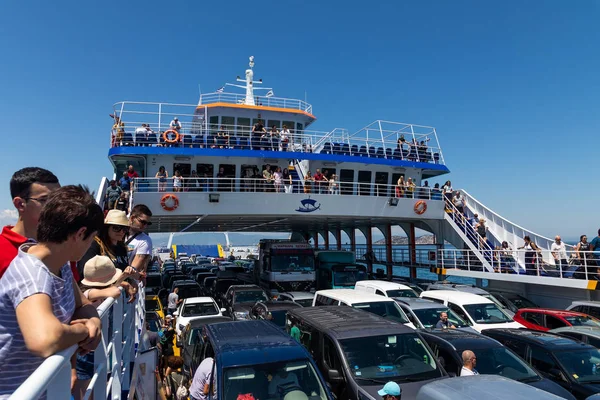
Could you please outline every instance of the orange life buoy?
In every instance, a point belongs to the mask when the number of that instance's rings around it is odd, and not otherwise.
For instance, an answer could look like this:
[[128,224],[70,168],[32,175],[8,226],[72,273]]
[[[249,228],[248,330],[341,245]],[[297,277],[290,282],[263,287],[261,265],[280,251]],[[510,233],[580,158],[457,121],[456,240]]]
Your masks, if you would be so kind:
[[[167,143],[176,143],[179,141],[180,137],[180,136],[179,132],[173,129],[169,129],[169,130],[164,131],[163,136],[164,141]],[[170,139],[168,135],[170,133],[171,133],[175,135],[175,137],[174,139]]]
[[426,212],[427,208],[427,204],[425,201],[421,200],[420,200],[416,202],[414,206],[414,210],[416,214],[420,215]]
[[160,203],[162,208],[167,211],[172,211],[178,208],[179,202],[178,197],[173,194],[165,194],[161,199]]

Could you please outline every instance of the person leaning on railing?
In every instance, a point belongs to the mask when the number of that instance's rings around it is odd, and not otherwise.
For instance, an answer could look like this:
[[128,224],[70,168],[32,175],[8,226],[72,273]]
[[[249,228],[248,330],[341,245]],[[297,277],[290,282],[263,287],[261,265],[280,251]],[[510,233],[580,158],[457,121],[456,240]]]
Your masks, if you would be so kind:
[[46,357],[75,345],[79,345],[81,355],[94,350],[101,339],[101,323],[96,309],[82,294],[79,288],[75,285],[69,261],[78,260],[82,257],[103,225],[103,211],[89,192],[81,186],[65,186],[51,193],[41,213],[37,230],[37,244],[27,243],[20,247],[19,252],[0,281],[0,372],[0,399],[8,398],[42,363]]

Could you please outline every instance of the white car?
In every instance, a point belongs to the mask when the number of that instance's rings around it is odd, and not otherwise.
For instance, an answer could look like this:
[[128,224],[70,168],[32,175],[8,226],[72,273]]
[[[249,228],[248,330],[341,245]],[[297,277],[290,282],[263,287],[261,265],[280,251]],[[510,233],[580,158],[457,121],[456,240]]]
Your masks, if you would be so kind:
[[216,316],[222,316],[225,309],[220,309],[214,299],[210,297],[195,297],[191,298],[185,299],[183,301],[173,315],[176,317],[176,323],[175,328],[177,335],[181,334],[186,326],[193,320],[215,317]]
[[508,315],[494,302],[482,296],[465,292],[446,290],[429,290],[421,293],[420,297],[442,303],[465,320],[469,322],[476,331],[480,332],[487,329],[508,328],[524,328],[524,326],[514,320]]

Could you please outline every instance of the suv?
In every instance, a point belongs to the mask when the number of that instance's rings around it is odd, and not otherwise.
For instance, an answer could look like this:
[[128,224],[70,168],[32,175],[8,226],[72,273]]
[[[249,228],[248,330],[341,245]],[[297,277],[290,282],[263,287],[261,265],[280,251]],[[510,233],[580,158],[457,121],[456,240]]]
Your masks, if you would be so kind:
[[487,291],[473,285],[459,284],[450,283],[446,282],[436,282],[430,284],[426,286],[426,290],[444,290],[457,291],[474,294],[481,296],[493,302],[500,308],[504,311],[511,317],[515,314],[507,307],[500,301]]
[[213,316],[208,318],[193,320],[185,327],[180,337],[177,338],[177,346],[180,350],[180,354],[184,363],[182,368],[184,375],[188,376],[190,380],[193,378],[195,370],[197,369],[201,361],[199,358],[201,353],[201,349],[204,343],[204,338],[201,334],[202,329],[205,325],[224,322],[231,322],[231,318],[223,316]]
[[404,297],[414,298],[418,297],[417,293],[409,287],[403,284],[380,280],[365,280],[356,282],[354,289],[358,291],[380,295],[393,298]]
[[514,313],[516,313],[519,309],[524,308],[538,308],[538,305],[526,298],[520,295],[513,293],[493,291],[488,292],[494,296],[497,300]]
[[429,329],[434,329],[440,318],[440,314],[445,311],[448,315],[448,319],[457,329],[461,329],[476,332],[469,324],[446,306],[434,301],[420,298],[395,298],[397,304],[401,307],[408,317],[411,322],[418,328]]
[[[334,400],[309,353],[296,341],[283,331],[267,321],[245,321],[243,322],[224,322],[205,326],[203,330],[206,340],[201,350],[201,358],[214,355],[212,376],[216,378],[216,389],[219,399],[228,400],[236,400],[240,393],[249,394],[255,399],[285,398],[325,400]],[[210,381],[209,394],[214,392],[213,380]]]
[[412,399],[422,385],[433,380],[447,377],[446,373],[438,364],[431,351],[419,333],[402,325],[385,319],[373,314],[362,312],[351,307],[324,306],[292,309],[288,311],[287,328],[291,335],[295,329],[300,331],[300,341],[311,353],[337,399],[364,400],[382,398],[376,393],[387,381],[394,380],[402,385],[402,398]]
[[234,320],[243,320],[250,319],[249,313],[251,309],[257,302],[261,301],[265,302],[269,300],[264,290],[256,285],[231,285],[225,295],[223,306]]
[[293,292],[284,292],[279,294],[277,298],[278,301],[291,301],[300,305],[303,307],[311,307],[313,303],[314,296],[315,294],[311,292],[291,291]]
[[549,309],[537,308],[522,308],[515,315],[514,320],[520,323],[529,329],[544,331],[569,326],[587,326],[600,328],[600,321],[588,315],[582,313],[571,311]]
[[584,399],[593,394],[600,393],[600,369],[598,365],[600,361],[600,351],[593,346],[568,338],[550,333],[530,330],[502,329],[485,330],[484,334],[497,340],[512,350],[549,379],[559,384],[572,393],[578,399]]
[[571,326],[567,327],[564,327],[551,330],[550,333],[553,333],[568,337],[590,344],[596,348],[600,348],[600,329],[594,327],[584,326]]
[[522,328],[523,326],[510,317],[492,301],[479,295],[459,291],[441,290],[433,290],[421,292],[421,298],[424,298],[439,302],[447,306],[462,318],[472,324],[472,327],[479,332],[483,330],[495,328]]
[[279,301],[269,301],[267,302],[257,302],[251,309],[249,315],[251,319],[261,320],[262,319],[270,321],[281,329],[285,329],[286,318],[286,314],[288,310],[301,307],[299,304],[293,302]]
[[542,376],[514,353],[495,340],[477,333],[471,333],[452,329],[447,330],[438,330],[420,333],[430,347],[437,358],[451,376],[459,376],[462,366],[462,352],[469,349],[474,352],[477,360],[476,369],[481,374],[498,375],[524,383],[566,399],[575,399],[572,395],[561,386]]
[[600,302],[594,301],[573,301],[570,306],[565,309],[572,311],[584,313],[592,316],[596,318],[600,319]]
[[183,299],[177,310],[172,314],[176,319],[176,323],[175,330],[178,336],[180,335],[184,329],[191,321],[199,319],[204,319],[216,316],[222,316],[224,309],[220,309],[215,301],[210,297],[194,297]]

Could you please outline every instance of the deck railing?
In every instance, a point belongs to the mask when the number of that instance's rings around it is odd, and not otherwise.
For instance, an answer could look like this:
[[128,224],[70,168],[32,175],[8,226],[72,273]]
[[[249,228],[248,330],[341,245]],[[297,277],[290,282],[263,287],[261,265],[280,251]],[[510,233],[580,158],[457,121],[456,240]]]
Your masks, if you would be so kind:
[[[275,97],[257,96],[253,96],[254,106],[259,107],[270,107],[297,110],[312,114],[312,105],[304,101],[296,99],[291,99]],[[217,103],[224,103],[240,105],[246,105],[246,95],[242,94],[219,92],[203,94],[202,93],[198,106],[200,106]]]
[[[598,266],[600,262],[600,254],[588,251],[565,251],[566,258],[557,261],[549,250],[534,251],[506,249],[502,250],[496,249],[491,251],[494,271],[489,273],[502,273],[580,279],[596,279]],[[447,269],[457,269],[478,272],[485,272],[481,263],[471,250],[445,249],[440,250],[438,266]],[[550,259],[550,263],[543,260]],[[521,264],[518,260],[524,260]]]
[[280,184],[272,180],[268,181],[261,177],[251,178],[182,177],[181,187],[175,187],[173,177],[169,177],[161,183],[160,178],[135,178],[133,188],[134,192],[209,192],[213,193],[222,192],[251,192],[276,193],[300,193],[330,195],[336,196],[341,195],[376,196],[396,198],[403,198],[442,201],[441,193],[433,191],[431,187],[415,187],[412,192],[405,192],[401,197],[396,189],[396,185],[373,183],[350,182],[336,181],[332,184],[328,181],[305,181],[303,187],[300,182],[294,181],[290,184],[282,180]]
[[[94,374],[85,395],[85,400],[89,399],[92,394],[94,399],[120,399],[123,391],[127,391],[130,387],[131,365],[135,357],[136,346],[140,340],[139,334],[145,318],[144,288],[140,285],[137,300],[128,304],[123,292],[119,299],[108,298],[97,308],[102,322],[102,339],[94,354]],[[71,359],[78,347],[75,345],[47,358],[34,372],[11,396],[10,400],[36,400],[46,393],[47,399],[71,399]]]

